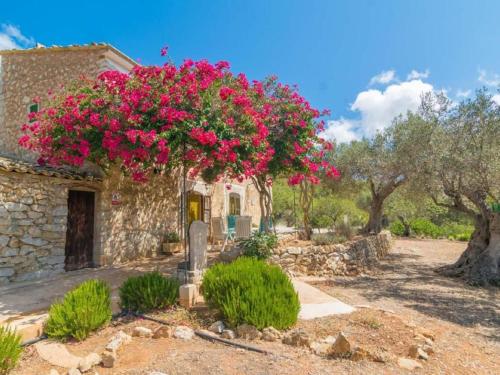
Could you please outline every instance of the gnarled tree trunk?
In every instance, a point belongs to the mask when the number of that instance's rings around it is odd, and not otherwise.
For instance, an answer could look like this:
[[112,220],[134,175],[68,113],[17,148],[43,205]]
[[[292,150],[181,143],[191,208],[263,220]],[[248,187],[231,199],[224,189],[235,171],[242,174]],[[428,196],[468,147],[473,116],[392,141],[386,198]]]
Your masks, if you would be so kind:
[[382,229],[383,202],[383,200],[380,196],[376,195],[372,197],[372,201],[370,207],[369,218],[367,224],[363,227],[362,232],[365,234],[378,234]]
[[475,230],[467,247],[455,264],[443,267],[438,270],[442,274],[455,277],[462,277],[469,283],[473,285],[488,285],[488,284],[500,286],[500,213],[494,213],[489,215],[477,214],[475,221]]

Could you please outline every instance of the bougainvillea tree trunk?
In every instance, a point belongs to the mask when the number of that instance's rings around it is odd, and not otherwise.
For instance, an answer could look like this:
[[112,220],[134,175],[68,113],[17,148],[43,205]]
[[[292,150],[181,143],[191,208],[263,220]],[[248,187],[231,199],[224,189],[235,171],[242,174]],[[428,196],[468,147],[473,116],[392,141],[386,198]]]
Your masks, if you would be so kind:
[[438,269],[442,274],[455,277],[462,277],[471,284],[476,285],[488,285],[488,284],[500,286],[500,213],[494,213],[492,214],[478,214],[475,219],[475,230],[472,235],[467,247],[455,264]]
[[303,213],[303,222],[304,230],[302,234],[301,234],[304,240],[310,240],[312,235],[312,230],[310,216],[311,207],[313,200],[313,188],[311,183],[306,180],[302,180],[300,184],[300,203]]
[[257,190],[259,194],[259,202],[261,214],[261,219],[263,224],[263,228],[264,232],[271,232],[272,204],[272,190],[271,186],[268,182],[267,176],[259,175],[257,176],[252,176],[253,183]]

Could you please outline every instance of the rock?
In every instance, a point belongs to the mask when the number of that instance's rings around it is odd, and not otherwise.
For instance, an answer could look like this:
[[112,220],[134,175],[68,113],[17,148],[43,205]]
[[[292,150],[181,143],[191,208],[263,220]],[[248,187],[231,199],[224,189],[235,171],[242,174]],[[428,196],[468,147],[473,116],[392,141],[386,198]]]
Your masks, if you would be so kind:
[[257,328],[251,325],[246,324],[242,324],[236,328],[236,332],[238,336],[239,337],[247,340],[251,340],[260,339],[262,335],[262,334]]
[[106,368],[110,368],[114,367],[115,363],[117,359],[117,355],[116,352],[107,350],[106,350],[102,353],[101,358],[102,356],[102,366]]
[[433,341],[435,341],[435,337],[434,333],[428,330],[424,329],[419,329],[418,332],[423,336],[426,338],[431,339]]
[[37,343],[36,342],[35,347],[40,357],[44,360],[55,366],[69,369],[73,368],[77,368],[82,358],[72,354],[67,350],[66,346],[60,343],[56,343],[47,341],[41,341]]
[[262,340],[269,341],[276,341],[280,339],[281,337],[281,332],[276,329],[277,328],[271,327],[267,327],[262,330]]
[[102,359],[100,355],[96,353],[90,353],[90,354],[80,360],[80,362],[78,368],[82,373],[89,371],[92,367],[97,365],[101,363]]
[[409,370],[413,370],[417,368],[422,368],[422,365],[418,362],[412,359],[400,357],[398,360],[398,364],[401,368]]
[[422,347],[422,349],[426,354],[431,355],[435,353],[434,348],[433,350],[433,346],[425,344]]
[[132,333],[132,336],[135,337],[142,337],[149,338],[153,336],[153,331],[150,329],[145,327],[137,326],[139,327],[135,327]]
[[359,361],[368,359],[371,360],[374,358],[372,354],[367,350],[361,347],[356,347],[352,352],[350,359],[353,361]]
[[221,321],[215,321],[208,329],[208,330],[214,333],[220,334],[224,331],[225,327],[225,324]]
[[153,338],[155,339],[164,338],[168,338],[172,337],[173,333],[173,328],[169,326],[160,326],[159,328],[154,331]]
[[112,337],[105,348],[107,351],[116,352],[122,345],[127,343],[131,341],[132,337],[124,332],[123,331],[119,331],[116,335]]
[[176,338],[186,340],[191,340],[194,336],[194,331],[190,327],[184,326],[176,326],[173,335]]
[[417,359],[422,359],[427,360],[428,358],[428,354],[422,349],[420,345],[412,345],[409,350],[409,357]]
[[310,347],[314,354],[321,356],[327,356],[329,353],[332,344],[328,343],[319,341],[315,341],[310,344]]
[[167,375],[166,373],[155,371],[151,371],[153,372],[149,372],[148,375]]
[[67,375],[81,375],[81,372],[76,368],[72,368],[68,370]]
[[226,339],[230,339],[230,340],[235,338],[236,336],[235,332],[232,330],[228,329],[224,329],[221,335],[222,338]]
[[51,369],[49,373],[49,375],[60,375],[59,372],[55,369]]
[[349,341],[341,331],[336,338],[336,339],[331,348],[330,354],[334,356],[346,356],[350,354],[351,352],[351,344]]
[[301,329],[295,329],[285,334],[285,335],[282,340],[283,343],[288,345],[295,346],[299,346],[310,347],[312,341],[310,337],[306,332]]

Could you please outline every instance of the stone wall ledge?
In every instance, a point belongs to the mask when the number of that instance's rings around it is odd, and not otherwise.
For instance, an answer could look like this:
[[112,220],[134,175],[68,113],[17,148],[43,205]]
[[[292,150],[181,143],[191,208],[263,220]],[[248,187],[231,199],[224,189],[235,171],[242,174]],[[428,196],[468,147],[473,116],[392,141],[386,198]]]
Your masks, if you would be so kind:
[[392,245],[391,233],[384,231],[377,235],[363,237],[355,240],[340,244],[322,245],[315,245],[312,243],[304,245],[295,245],[291,244],[279,246],[271,257],[269,262],[279,265],[288,273],[295,276],[305,275],[316,276],[348,275],[352,276],[357,275],[369,269],[378,264],[378,261],[388,254]]

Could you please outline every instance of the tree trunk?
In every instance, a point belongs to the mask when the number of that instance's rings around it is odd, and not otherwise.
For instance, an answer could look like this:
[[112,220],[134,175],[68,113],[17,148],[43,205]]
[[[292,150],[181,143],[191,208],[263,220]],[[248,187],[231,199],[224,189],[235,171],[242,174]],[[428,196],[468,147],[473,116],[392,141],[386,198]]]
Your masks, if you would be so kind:
[[257,190],[259,194],[259,202],[261,213],[261,219],[263,223],[263,228],[264,232],[269,233],[271,229],[270,226],[272,215],[272,193],[271,186],[268,185],[267,180],[267,176],[253,176],[252,179],[253,183]]
[[366,225],[362,228],[362,233],[367,234],[377,234],[381,232],[382,228],[382,224],[383,204],[384,199],[379,196],[373,196],[372,201],[370,207],[369,219]]
[[310,219],[310,214],[311,206],[313,199],[313,192],[311,184],[308,181],[304,180],[300,183],[300,201],[301,207],[303,211],[303,219],[304,231],[302,234],[302,240],[311,240],[312,234],[312,229]]
[[464,278],[470,285],[495,285],[500,286],[500,213],[494,213],[490,215],[477,215],[475,222],[475,230],[467,247],[455,264],[442,267],[437,271],[448,276]]

